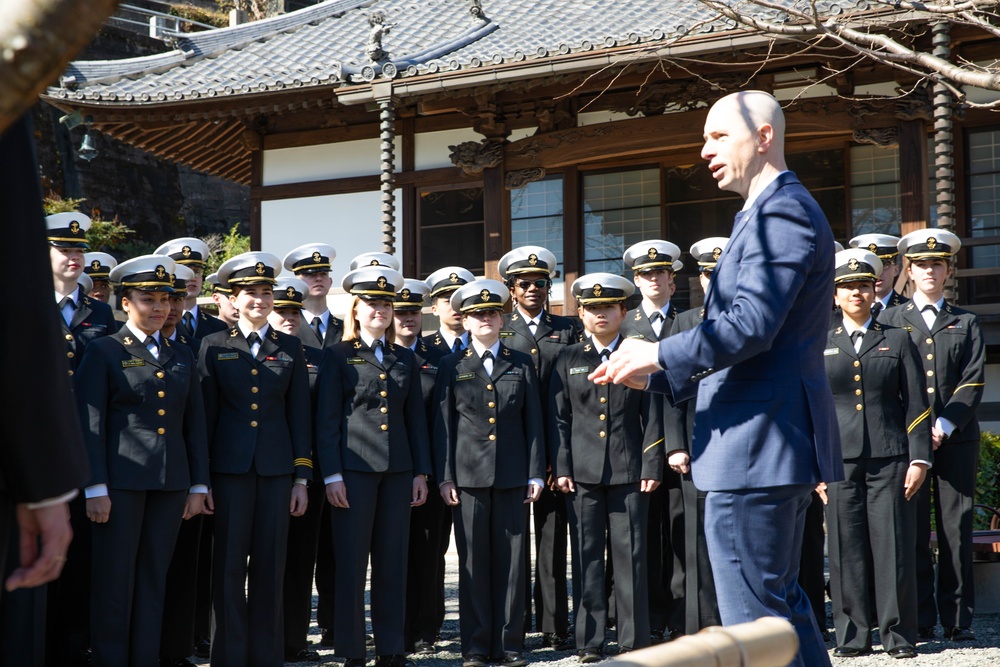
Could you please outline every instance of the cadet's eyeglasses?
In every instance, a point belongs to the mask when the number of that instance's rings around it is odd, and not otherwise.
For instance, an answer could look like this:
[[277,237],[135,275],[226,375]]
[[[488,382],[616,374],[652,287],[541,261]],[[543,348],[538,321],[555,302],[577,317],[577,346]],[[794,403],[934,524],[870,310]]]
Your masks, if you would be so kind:
[[543,289],[547,287],[550,282],[546,279],[537,279],[533,281],[525,281],[527,280],[518,281],[518,286],[523,290],[527,290],[533,286],[539,289]]

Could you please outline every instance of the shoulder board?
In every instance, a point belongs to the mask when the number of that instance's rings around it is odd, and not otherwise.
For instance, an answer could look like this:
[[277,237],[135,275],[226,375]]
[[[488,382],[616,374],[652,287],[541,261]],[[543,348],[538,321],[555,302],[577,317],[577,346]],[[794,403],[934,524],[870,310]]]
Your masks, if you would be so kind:
[[121,362],[123,368],[145,366],[146,362],[141,359],[130,359],[128,360],[124,360]]

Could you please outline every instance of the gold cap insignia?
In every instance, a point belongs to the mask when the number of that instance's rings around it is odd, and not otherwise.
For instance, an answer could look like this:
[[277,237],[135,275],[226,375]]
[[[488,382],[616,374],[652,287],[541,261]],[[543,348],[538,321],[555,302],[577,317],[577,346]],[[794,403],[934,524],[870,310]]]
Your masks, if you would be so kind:
[[186,257],[190,257],[192,250],[189,246],[184,246],[181,251],[183,256]]
[[457,283],[459,278],[457,273],[453,272],[449,275],[449,281],[452,283]]
[[158,279],[162,279],[166,277],[166,273],[165,268],[161,265],[157,265],[155,271],[155,275]]
[[378,287],[383,289],[388,285],[387,280],[384,276],[380,276],[375,283],[379,286]]
[[932,250],[936,247],[937,243],[937,239],[934,237],[929,237],[926,242],[927,247]]
[[848,268],[852,271],[856,271],[859,267],[859,263],[857,259],[855,258],[851,258],[848,263]]
[[592,289],[592,290],[594,297],[600,297],[602,293],[603,289],[602,285],[598,284],[595,284]]
[[320,262],[322,258],[321,254],[317,251],[314,251],[312,255],[312,260],[315,262]]
[[657,255],[657,251],[655,247],[650,247],[647,253],[647,256],[651,259],[655,259]]
[[533,253],[528,256],[528,260],[529,264],[533,266],[537,264],[538,260],[538,258],[536,254]]
[[722,249],[719,247],[717,247],[713,249],[712,255],[713,259],[717,261],[721,255]]
[[370,266],[378,266],[379,264],[378,260],[376,259],[372,259],[370,262]]
[[286,297],[289,299],[294,299],[295,295],[295,291],[294,287],[290,286],[288,286],[286,290]]
[[411,293],[411,292],[408,288],[404,288],[400,293],[400,296],[405,300],[409,300]]
[[265,273],[265,266],[263,262],[257,262],[255,266],[255,270],[258,276],[259,275],[264,275]]
[[172,283],[176,282],[176,275],[174,274],[170,274],[170,282]]
[[74,220],[70,223],[69,228],[71,232],[75,234],[79,232],[80,230],[80,226],[79,222]]
[[870,243],[868,247],[869,251],[873,253],[876,253],[878,245],[874,243]]
[[91,263],[91,268],[94,270],[99,270],[101,266],[101,265],[100,261],[95,259]]
[[481,300],[485,302],[487,302],[490,300],[491,294],[488,289],[483,289],[480,294]]

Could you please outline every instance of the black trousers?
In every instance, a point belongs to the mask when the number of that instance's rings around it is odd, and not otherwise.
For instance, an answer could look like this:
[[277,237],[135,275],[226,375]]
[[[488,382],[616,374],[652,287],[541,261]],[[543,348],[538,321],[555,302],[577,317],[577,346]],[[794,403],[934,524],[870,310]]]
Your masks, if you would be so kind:
[[452,509],[459,557],[459,594],[462,655],[477,654],[499,659],[508,651],[519,652],[523,650],[526,569],[523,554],[528,527],[528,511],[525,502],[526,487],[507,489],[459,487],[460,505]]
[[[828,485],[827,523],[829,535],[830,587],[837,645],[865,649],[871,646],[871,619],[876,617],[883,647],[887,650],[900,646],[915,646],[917,638],[915,536],[916,532],[916,505],[904,499],[904,481],[909,464],[907,456],[881,458],[863,458],[844,460],[846,480]],[[869,583],[874,581],[874,600],[871,596]]]
[[327,503],[324,485],[321,480],[309,487],[307,511],[302,517],[290,517],[284,581],[284,650],[290,654],[308,647],[308,631],[311,615],[313,582],[323,509]]
[[534,525],[535,559],[533,596],[535,611],[535,627],[538,631],[563,635],[568,632],[569,616],[566,558],[568,544],[566,500],[561,492],[550,490],[547,486],[542,489],[541,497],[532,506]]
[[799,567],[798,582],[808,598],[814,615],[821,631],[827,631],[827,622],[825,602],[826,596],[824,573],[824,548],[826,540],[824,529],[824,505],[818,493],[813,491],[810,496],[810,503],[806,510]]
[[714,582],[705,534],[704,515],[706,494],[698,490],[688,474],[684,476],[681,482],[684,509],[685,591],[685,616],[684,633],[693,634],[708,626],[721,625]]
[[204,514],[181,522],[172,558],[167,574],[167,581],[160,649],[161,658],[174,660],[189,657],[192,653],[195,631],[195,618],[199,584],[203,574],[199,569],[199,562]]
[[415,641],[423,641],[433,644],[443,622],[444,564],[441,552],[441,544],[450,527],[450,511],[436,488],[430,488],[427,502],[411,511],[407,576],[406,615],[406,651],[413,651]]
[[[934,452],[934,465],[928,472],[928,478],[917,494],[917,569],[918,627],[934,626],[939,619],[943,627],[968,627],[972,625],[975,602],[972,557],[973,502],[979,458],[979,441],[971,442],[947,442]],[[929,545],[931,504],[930,493],[932,487],[934,492],[934,512],[936,519],[938,550],[938,572],[935,586],[933,559]]]
[[680,476],[667,468],[663,473],[664,479],[660,486],[652,493],[647,521],[648,539],[648,567],[650,583],[650,615],[651,629],[666,632],[682,630],[685,626],[685,547],[684,502]]
[[93,541],[91,619],[91,637],[94,665],[101,667],[158,667],[167,574],[181,522],[187,491],[125,491],[111,488],[109,492],[111,510],[108,522],[93,524]]
[[91,645],[90,626],[92,559],[92,523],[87,515],[83,490],[69,502],[70,520],[73,536],[67,552],[67,560],[59,578],[48,585],[46,640],[46,665],[61,667],[65,665],[85,664],[87,650]]
[[607,596],[605,592],[605,546],[609,543],[614,572],[613,592],[616,604],[616,623],[619,646],[628,649],[642,648],[650,644],[650,632],[646,554],[647,547],[645,531],[633,529],[646,523],[650,496],[641,492],[638,483],[606,486],[576,483],[576,491],[569,496],[569,523],[573,556],[574,590],[580,592],[575,598],[579,606],[575,608],[575,632],[577,648],[601,648],[604,642],[607,618]]
[[215,509],[213,577],[213,607],[215,624],[212,642],[211,664],[215,667],[278,667],[283,664],[283,617],[282,596],[292,480],[292,475],[261,476],[252,470],[242,474],[212,474]]
[[331,517],[336,565],[335,646],[337,656],[347,658],[364,658],[367,652],[364,602],[369,556],[371,561],[371,578],[370,603],[372,627],[377,656],[405,654],[404,630],[407,556],[413,477],[412,471],[392,473],[367,473],[347,470],[343,474],[350,508],[332,508]]

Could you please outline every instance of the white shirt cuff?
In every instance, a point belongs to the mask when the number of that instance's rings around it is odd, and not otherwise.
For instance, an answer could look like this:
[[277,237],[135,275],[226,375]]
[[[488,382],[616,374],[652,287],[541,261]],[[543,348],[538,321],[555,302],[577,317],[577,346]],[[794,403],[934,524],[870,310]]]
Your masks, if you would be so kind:
[[324,477],[324,484],[330,484],[336,482],[343,482],[343,474],[337,473]]
[[88,499],[105,496],[109,495],[107,484],[98,484],[96,485],[85,488],[85,498]]
[[304,478],[295,478],[294,483],[296,485],[308,486],[308,480]]
[[30,510],[35,510],[67,502],[76,497],[78,493],[78,489],[74,489],[64,494],[53,498],[51,498],[42,500],[37,502],[29,503],[25,503],[25,507]]
[[530,478],[528,481],[529,484],[532,484],[541,488],[545,487],[544,486],[544,481],[540,478]]
[[197,494],[195,493],[208,494],[208,486],[203,484],[197,484],[192,486],[189,490],[189,494]]
[[926,465],[929,470],[932,466],[932,463],[928,461],[919,459],[915,459],[910,461],[911,466],[915,464],[921,464]]
[[943,431],[950,438],[952,434],[955,429],[956,429],[956,425],[951,422],[947,419],[942,417],[938,417],[935,422],[935,427]]

